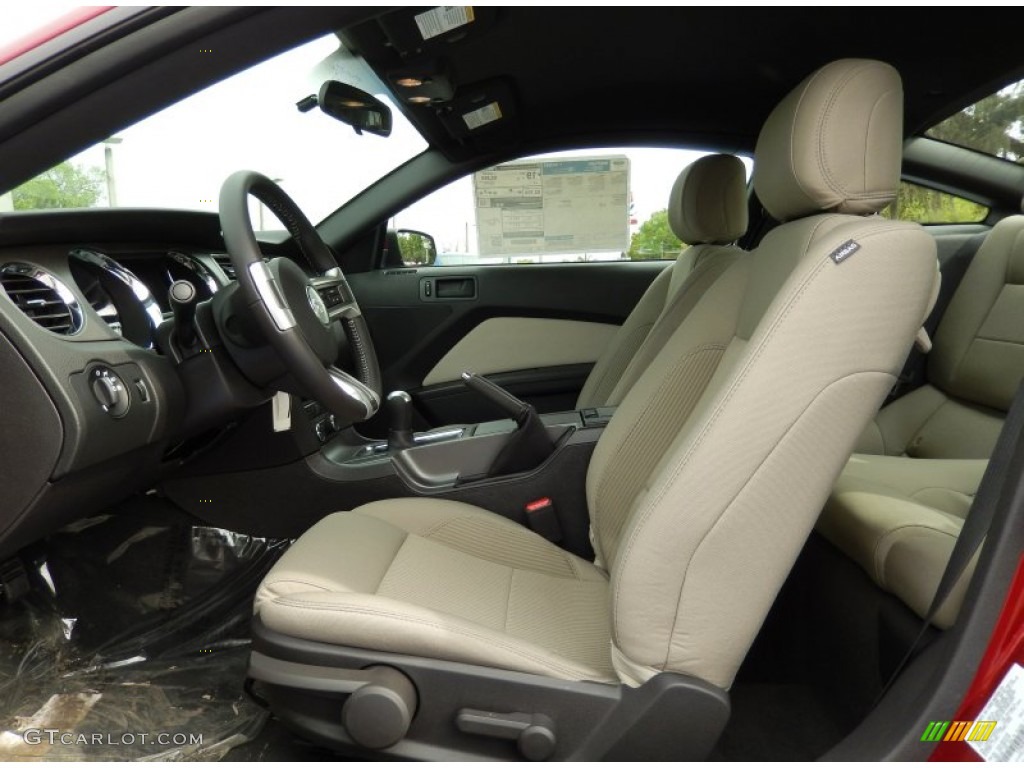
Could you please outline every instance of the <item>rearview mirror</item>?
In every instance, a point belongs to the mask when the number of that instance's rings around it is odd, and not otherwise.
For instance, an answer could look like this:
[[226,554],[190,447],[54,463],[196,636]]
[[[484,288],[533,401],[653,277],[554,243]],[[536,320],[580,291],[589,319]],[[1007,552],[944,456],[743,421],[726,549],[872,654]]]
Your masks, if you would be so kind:
[[317,99],[318,105],[323,112],[353,127],[358,135],[364,131],[381,136],[389,136],[392,129],[392,116],[390,107],[370,94],[356,87],[336,81],[327,81],[321,86]]
[[434,264],[437,254],[435,239],[429,234],[420,231],[403,229],[397,231],[397,237],[400,256],[403,263],[409,265],[419,265],[428,266]]

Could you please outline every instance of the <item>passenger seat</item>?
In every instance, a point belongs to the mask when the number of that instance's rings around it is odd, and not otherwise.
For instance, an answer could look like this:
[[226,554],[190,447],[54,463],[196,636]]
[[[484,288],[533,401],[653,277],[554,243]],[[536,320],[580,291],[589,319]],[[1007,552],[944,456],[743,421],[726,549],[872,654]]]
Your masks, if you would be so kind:
[[654,280],[596,363],[582,389],[576,404],[577,408],[618,405],[706,290],[743,251],[731,244],[746,232],[748,220],[745,166],[733,155],[716,154],[700,158],[681,172],[671,191],[668,209],[669,224],[675,235],[690,246]]
[[[837,483],[817,524],[817,531],[864,568],[877,585],[898,597],[918,615],[925,616],[976,492],[1009,407],[1024,374],[1024,215],[1002,219],[991,231],[969,267],[940,324],[929,360],[930,383],[885,407],[859,441],[860,454],[853,454]],[[973,572],[973,562],[933,622],[942,629],[952,625]]]

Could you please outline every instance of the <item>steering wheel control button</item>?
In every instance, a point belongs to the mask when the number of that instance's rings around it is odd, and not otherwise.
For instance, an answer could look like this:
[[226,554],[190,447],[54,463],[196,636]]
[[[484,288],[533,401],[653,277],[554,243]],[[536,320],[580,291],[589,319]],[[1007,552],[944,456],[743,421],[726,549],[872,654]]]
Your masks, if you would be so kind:
[[326,326],[330,324],[330,319],[326,302],[312,285],[307,285],[305,289],[307,299],[313,311],[317,318],[322,324]]
[[128,412],[130,404],[130,396],[124,381],[112,370],[104,366],[95,366],[89,373],[90,386],[93,396],[104,412],[113,418],[121,418]]
[[278,286],[265,263],[261,261],[249,264],[249,273],[256,291],[276,326],[281,331],[289,330],[295,327],[296,323],[295,319],[285,302]]
[[322,290],[321,295],[323,301],[328,308],[333,308],[341,304],[346,303],[338,286],[331,286]]

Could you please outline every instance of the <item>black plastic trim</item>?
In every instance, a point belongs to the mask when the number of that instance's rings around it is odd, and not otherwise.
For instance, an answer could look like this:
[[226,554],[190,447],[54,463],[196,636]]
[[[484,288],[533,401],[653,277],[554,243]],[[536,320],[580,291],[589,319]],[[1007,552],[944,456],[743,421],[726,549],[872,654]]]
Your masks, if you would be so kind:
[[[522,759],[513,741],[462,732],[454,724],[463,707],[500,713],[539,713],[549,718],[558,741],[553,760],[701,760],[708,756],[730,715],[728,692],[695,678],[662,672],[637,688],[616,684],[567,680],[454,662],[331,645],[290,637],[267,628],[257,615],[253,623],[253,658],[250,675],[260,678],[260,656],[305,665],[310,671],[296,676],[293,684],[280,684],[263,686],[273,712],[290,728],[319,743],[358,756],[376,756],[397,759]],[[406,739],[385,750],[367,751],[354,747],[339,720],[344,694],[303,689],[309,677],[327,677],[336,669],[356,670],[382,664],[398,670],[411,680],[419,695],[419,706]],[[685,723],[685,729],[670,726]]]

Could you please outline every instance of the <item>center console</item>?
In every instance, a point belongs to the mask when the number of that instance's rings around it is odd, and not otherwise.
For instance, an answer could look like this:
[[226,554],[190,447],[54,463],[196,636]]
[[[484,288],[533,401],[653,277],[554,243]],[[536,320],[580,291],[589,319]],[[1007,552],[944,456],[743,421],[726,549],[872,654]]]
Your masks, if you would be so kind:
[[324,516],[375,501],[407,497],[429,497],[473,504],[519,522],[581,557],[591,557],[586,492],[586,476],[591,454],[615,408],[591,408],[540,415],[511,396],[504,401],[509,418],[474,424],[455,424],[413,433],[405,393],[391,394],[386,404],[390,427],[388,440],[368,440],[351,427],[338,429],[327,414],[307,414],[304,407],[295,410],[290,435],[313,442],[302,457],[254,470],[223,468],[205,473],[194,470],[165,480],[162,489],[181,507],[214,525],[258,536],[293,538]]

